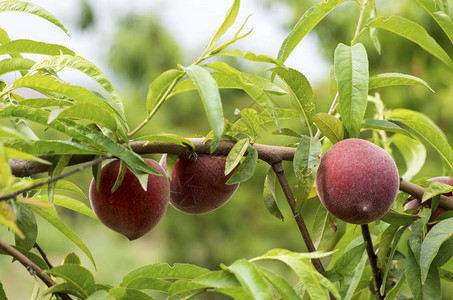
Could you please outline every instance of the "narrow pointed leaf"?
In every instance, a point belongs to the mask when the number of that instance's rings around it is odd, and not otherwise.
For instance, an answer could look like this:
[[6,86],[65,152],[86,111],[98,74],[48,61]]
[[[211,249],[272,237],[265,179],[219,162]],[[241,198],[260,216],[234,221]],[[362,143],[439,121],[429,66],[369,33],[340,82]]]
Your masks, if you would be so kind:
[[344,139],[344,130],[342,122],[337,118],[329,114],[325,113],[319,113],[315,115],[313,120],[316,125],[323,134],[334,144]]
[[86,297],[95,291],[95,281],[93,276],[90,271],[79,265],[73,264],[67,264],[65,265],[60,265],[46,271],[49,274],[63,279],[77,289],[79,293],[83,294]]
[[255,299],[266,300],[273,300],[272,292],[269,286],[263,277],[260,273],[255,265],[246,260],[242,259],[238,260],[227,268],[234,273],[241,284],[241,285],[253,295]]
[[278,54],[278,58],[282,63],[285,62],[288,57],[294,49],[305,36],[331,11],[335,8],[335,7],[348,0],[327,0],[321,2],[315,6],[307,10],[299,20],[290,33],[285,39],[281,46]]
[[318,207],[313,225],[312,233],[311,234],[312,238],[315,248],[319,251],[326,251],[330,250],[334,243],[337,235],[337,230],[333,226],[334,219],[327,211],[321,203]]
[[440,135],[436,129],[425,123],[409,120],[398,120],[398,122],[404,124],[416,133],[420,137],[427,142],[436,149],[436,150],[444,160],[448,167],[453,170],[453,149],[445,139]]
[[98,150],[91,147],[77,143],[69,141],[59,140],[28,140],[8,138],[1,139],[5,146],[28,154],[34,155],[57,154],[63,155],[64,154],[101,154],[102,152]]
[[17,79],[11,88],[14,89],[25,87],[33,89],[50,97],[57,96],[60,98],[71,99],[79,103],[89,103],[97,105],[106,110],[116,113],[124,121],[125,117],[120,106],[111,100],[98,98],[94,93],[87,89],[80,86],[64,83],[50,76],[27,76]]
[[366,50],[362,44],[358,43],[351,47],[341,44],[336,47],[334,58],[335,72],[335,76],[338,86],[339,100],[339,104],[342,121],[349,134],[350,138],[358,137],[360,130],[363,118],[365,114],[367,103],[369,75],[368,72],[368,60]]
[[262,268],[258,268],[258,271],[264,276],[266,280],[270,282],[274,288],[279,294],[282,299],[292,299],[296,300],[298,299],[302,299],[288,282],[287,280],[280,275],[272,271]]
[[[94,219],[97,220],[96,216],[90,208],[84,203],[71,197],[63,195],[54,195],[53,202],[53,204],[85,215]],[[42,195],[37,198],[40,201],[45,202],[49,202],[49,198],[45,195]]]
[[411,180],[422,168],[425,162],[427,153],[425,148],[423,144],[419,141],[400,134],[395,134],[390,137],[391,142],[398,150],[402,155],[404,159],[406,167],[406,170],[404,174],[400,175],[402,177],[406,180]]
[[227,184],[233,184],[243,182],[251,178],[256,168],[258,157],[258,153],[250,144],[248,148],[248,153],[245,158],[241,164],[234,172],[227,182]]
[[376,75],[369,78],[369,89],[371,89],[389,86],[406,85],[415,85],[422,86],[428,89],[433,92],[435,91],[423,80],[417,77],[411,75],[398,73],[381,73],[383,74]]
[[313,91],[309,82],[307,78],[303,74],[298,71],[294,69],[283,67],[276,67],[269,70],[278,75],[288,86],[294,98],[296,104],[294,105],[299,111],[301,115],[301,119],[305,121],[307,128],[311,128],[316,111],[314,99]]
[[35,216],[32,211],[28,206],[23,204],[19,204],[19,211],[17,214],[17,218],[16,223],[18,227],[24,235],[23,239],[16,234],[15,235],[15,245],[24,249],[29,250],[33,248],[35,244],[38,232],[38,229]]
[[0,12],[18,12],[31,14],[42,18],[46,20],[55,25],[61,29],[69,36],[69,32],[61,22],[52,14],[43,8],[35,4],[27,2],[21,1],[4,1],[0,3]]
[[207,70],[197,65],[192,65],[185,69],[185,70],[194,83],[198,90],[210,124],[214,134],[214,138],[211,144],[211,152],[215,150],[223,133],[224,122],[223,119],[223,110],[218,85]]
[[434,128],[445,140],[447,139],[445,134],[437,125],[437,124],[424,114],[420,112],[402,108],[398,108],[391,111],[388,117],[389,117],[390,120],[395,119],[399,119],[410,120],[420,122]]
[[299,211],[310,193],[312,188],[320,161],[322,152],[321,145],[319,139],[306,136],[303,136],[299,143],[294,156],[293,166],[297,181],[298,188],[297,191],[297,200],[296,211]]
[[0,54],[15,54],[28,53],[32,54],[53,55],[59,55],[63,54],[72,55],[76,55],[73,51],[63,45],[53,44],[25,39],[20,39],[18,40],[13,40],[5,43],[0,46]]
[[[156,109],[159,102],[160,98],[169,87],[172,83],[176,81],[176,79],[184,74],[182,71],[175,69],[171,69],[164,72],[157,77],[149,86],[146,105],[149,113]],[[195,85],[193,88],[196,89]]]
[[240,4],[240,0],[234,0],[233,4],[229,11],[228,11],[222,24],[216,32],[209,43],[207,50],[208,51],[212,50],[212,49],[215,45],[221,36],[226,33],[227,30],[232,26],[235,21],[238,14]]
[[284,219],[283,215],[278,206],[276,198],[275,189],[275,177],[276,179],[275,172],[271,169],[273,168],[269,168],[269,170],[265,178],[264,184],[263,195],[265,205],[268,211],[274,216],[283,221]]
[[281,62],[269,56],[256,54],[250,51],[243,51],[238,49],[234,49],[232,50],[223,50],[219,52],[216,53],[216,55],[230,56],[235,57],[241,58],[255,62],[259,62],[270,63],[277,65],[281,65]]
[[226,160],[225,169],[225,175],[227,175],[239,164],[249,145],[249,141],[248,137],[243,139],[239,140],[232,148],[229,153]]
[[392,16],[388,17],[379,17],[374,19],[367,23],[367,27],[373,27],[389,31],[399,35],[415,43],[450,67],[453,67],[453,62],[446,52],[442,48],[427,32],[422,26],[408,19],[398,16]]
[[423,284],[427,279],[428,273],[430,269],[431,264],[443,243],[444,243],[449,239],[453,237],[453,218],[447,218],[449,219],[442,220],[431,229],[426,236],[421,247],[420,259],[421,279]]
[[353,271],[360,263],[365,252],[366,246],[366,242],[361,244],[348,250],[344,253],[335,261],[334,265],[327,270],[323,275],[333,282],[340,280],[348,275],[353,272]]
[[446,13],[449,10],[444,7],[439,7],[437,2],[432,0],[416,0],[433,18],[439,25],[443,30],[453,44],[453,22],[449,15]]
[[453,187],[450,185],[439,182],[432,182],[426,189],[424,194],[423,195],[422,202],[424,202],[432,198],[437,195],[446,194],[452,191]]
[[119,95],[108,78],[96,65],[82,57],[78,56],[66,55],[58,55],[60,56],[51,57],[47,58],[33,66],[33,67],[30,71],[38,70],[44,68],[63,68],[61,67],[71,68],[79,71],[85,74],[94,80],[100,85],[101,85],[108,94],[116,104],[122,111],[123,107],[122,101]]
[[159,134],[157,135],[152,135],[142,136],[138,138],[134,139],[134,141],[146,141],[150,143],[155,142],[170,143],[182,146],[187,146],[189,147],[193,150],[195,150],[195,147],[192,141],[180,136],[169,134]]
[[13,58],[9,59],[4,59],[0,61],[0,75],[1,75],[16,71],[28,71],[35,63],[33,60],[21,58]]

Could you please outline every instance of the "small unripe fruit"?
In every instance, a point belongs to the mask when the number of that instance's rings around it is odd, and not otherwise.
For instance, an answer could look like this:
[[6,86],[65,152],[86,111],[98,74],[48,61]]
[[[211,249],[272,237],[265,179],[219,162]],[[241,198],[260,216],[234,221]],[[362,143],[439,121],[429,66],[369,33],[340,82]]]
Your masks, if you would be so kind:
[[[404,210],[415,209],[417,209],[410,214],[416,215],[419,212],[420,204],[417,199],[415,199],[410,201],[404,206]],[[439,182],[453,186],[453,179],[447,176],[439,176],[441,177],[436,177],[426,180],[428,181],[435,182]],[[447,210],[441,207],[437,207],[431,214],[430,218],[429,218],[428,222],[433,222],[443,213],[447,211]],[[431,200],[427,200],[427,201],[423,203],[426,204],[430,209],[431,207]],[[453,192],[451,192],[443,194],[445,196],[453,196]],[[427,227],[428,231],[434,226],[433,224],[429,224]]]
[[[226,156],[216,156],[199,154],[195,161],[185,157],[178,157],[172,171],[170,186],[170,202],[172,206],[184,212],[194,214],[202,214],[213,210],[223,205],[230,199],[237,189],[239,184],[226,185],[226,183],[232,174],[224,175],[226,159]],[[166,156],[164,155],[160,163],[166,168]]]
[[166,211],[169,201],[169,183],[164,171],[160,165],[155,161],[150,159],[145,159],[145,162],[153,169],[162,174],[162,176],[149,174],[148,178],[147,191],[142,188],[139,181],[133,173],[126,167],[123,180],[118,189],[114,193],[110,193],[118,175],[120,164],[119,160],[110,161],[102,167],[100,178],[100,187],[98,192],[96,189],[96,184],[95,179],[92,180],[89,193],[91,205],[95,214],[103,224],[111,229],[124,235],[130,240],[134,240],[142,236],[156,226]]
[[359,139],[348,139],[337,143],[328,150],[323,156],[317,172],[315,183],[320,200],[327,210],[336,217],[346,222],[357,224],[366,224],[379,219],[391,208],[399,189],[399,177],[397,168],[392,158],[385,150],[370,142]]

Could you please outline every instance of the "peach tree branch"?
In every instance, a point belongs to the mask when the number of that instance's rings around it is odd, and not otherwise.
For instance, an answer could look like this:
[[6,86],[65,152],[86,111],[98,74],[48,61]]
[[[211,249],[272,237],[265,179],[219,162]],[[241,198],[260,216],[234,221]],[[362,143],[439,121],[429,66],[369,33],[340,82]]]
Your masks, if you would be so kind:
[[[0,249],[7,253],[7,254],[11,256],[21,263],[32,275],[36,274],[46,285],[46,286],[50,287],[56,284],[55,281],[38,266],[20,252],[10,245],[2,240],[0,240]],[[58,296],[64,300],[71,300],[70,296],[64,293],[57,293]]]
[[374,250],[373,244],[370,233],[368,224],[362,224],[361,226],[361,230],[364,241],[367,243],[366,248],[367,253],[374,281],[375,288],[375,292],[379,299],[384,299],[386,294],[382,295],[380,293],[380,291],[382,284],[381,269],[378,267],[377,262],[377,257]]

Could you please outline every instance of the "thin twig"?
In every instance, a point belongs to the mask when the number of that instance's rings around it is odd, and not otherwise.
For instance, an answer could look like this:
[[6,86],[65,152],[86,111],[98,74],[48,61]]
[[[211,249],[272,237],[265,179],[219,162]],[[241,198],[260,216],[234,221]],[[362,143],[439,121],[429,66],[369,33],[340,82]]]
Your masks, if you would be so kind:
[[82,165],[72,170],[67,172],[51,178],[47,180],[36,184],[30,187],[23,189],[20,190],[10,194],[5,195],[0,197],[0,201],[4,200],[13,199],[14,199],[21,194],[37,188],[43,186],[74,174],[82,171],[87,168],[92,166],[106,159],[112,158],[112,154],[107,154],[105,155],[100,157],[84,165]]
[[49,268],[50,269],[54,268],[53,267],[53,266],[48,259],[46,254],[42,248],[41,248],[37,242],[35,242],[34,246],[38,251],[45,262]]
[[377,257],[374,250],[373,244],[370,233],[368,224],[362,224],[361,227],[362,235],[364,240],[367,244],[366,249],[370,264],[373,278],[374,279],[375,291],[379,298],[380,299],[384,299],[385,297],[385,291],[383,296],[380,294],[380,290],[382,285],[381,270],[378,268],[377,263]]
[[[0,239],[0,249],[1,249],[21,263],[32,275],[36,274],[46,285],[46,286],[50,287],[56,284],[48,274],[44,273],[44,271],[24,255],[13,247]],[[71,300],[70,296],[64,293],[55,293],[64,300]]]
[[[292,211],[293,215],[306,246],[309,252],[315,252],[316,250],[313,243],[308,230],[301,214],[296,211],[296,202],[290,187],[287,179],[285,175],[283,167],[281,163],[275,163],[271,165],[281,186],[286,198],[289,205]],[[320,260],[316,258],[311,260],[318,272],[322,273],[326,272]]]

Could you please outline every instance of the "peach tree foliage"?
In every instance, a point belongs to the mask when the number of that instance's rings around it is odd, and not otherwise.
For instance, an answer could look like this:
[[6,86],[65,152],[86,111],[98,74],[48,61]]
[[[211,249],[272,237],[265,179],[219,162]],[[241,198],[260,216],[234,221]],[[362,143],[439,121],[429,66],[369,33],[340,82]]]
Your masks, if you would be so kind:
[[[186,299],[206,293],[221,293],[236,299],[356,299],[410,297],[417,299],[442,299],[441,280],[453,283],[453,215],[447,211],[436,220],[437,224],[428,232],[427,227],[431,212],[440,205],[451,208],[451,200],[441,195],[450,192],[453,188],[444,184],[419,181],[426,189],[421,201],[431,201],[431,208],[423,207],[416,217],[403,208],[413,190],[400,192],[392,208],[378,222],[361,226],[364,239],[356,225],[348,224],[342,236],[336,231],[337,220],[320,204],[312,228],[307,229],[303,221],[303,204],[311,197],[316,202],[315,176],[322,154],[334,144],[348,138],[367,138],[390,153],[399,153],[405,165],[403,180],[411,180],[423,167],[426,156],[425,145],[436,150],[444,165],[443,175],[453,174],[453,150],[441,129],[423,113],[405,108],[387,109],[375,90],[386,86],[411,85],[432,89],[423,79],[394,70],[388,73],[376,74],[369,70],[367,51],[391,50],[391,45],[380,45],[378,31],[388,31],[414,43],[451,68],[453,62],[445,50],[415,21],[395,15],[381,17],[375,0],[325,0],[305,11],[283,42],[276,58],[234,48],[234,42],[250,36],[250,32],[243,32],[245,22],[236,33],[228,30],[236,22],[240,1],[235,0],[222,23],[199,58],[189,66],[179,65],[162,73],[150,83],[146,101],[147,118],[136,128],[130,128],[124,114],[122,99],[104,73],[95,65],[64,46],[27,39],[11,40],[6,31],[0,28],[0,74],[16,73],[14,82],[0,81],[0,118],[9,121],[0,123],[0,224],[9,228],[16,240],[13,246],[0,241],[0,253],[12,256],[37,275],[48,288],[35,297],[71,299],[151,299],[156,292],[172,299]],[[93,210],[80,201],[58,193],[69,190],[85,197],[78,186],[65,179],[68,175],[91,166],[94,177],[98,178],[102,161],[114,157],[120,159],[145,186],[149,174],[157,173],[139,155],[146,153],[169,153],[166,165],[170,168],[177,155],[209,154],[216,151],[227,154],[225,173],[233,172],[229,183],[241,183],[252,177],[259,158],[271,165],[263,189],[264,204],[272,216],[283,218],[276,200],[276,180],[280,183],[309,251],[300,253],[282,249],[263,249],[263,255],[253,258],[239,258],[230,265],[221,264],[219,270],[209,270],[196,265],[159,263],[144,266],[125,274],[118,286],[98,282],[75,254],[67,255],[62,265],[53,266],[45,258],[43,250],[36,246],[37,232],[36,214],[47,221],[65,236],[95,264],[93,256],[82,240],[59,217],[55,207],[60,206],[95,219]],[[315,108],[315,95],[307,78],[299,71],[285,66],[285,61],[307,34],[333,10],[345,2],[354,2],[359,15],[352,41],[340,41],[332,51],[333,65],[329,88],[331,92],[331,107],[327,112]],[[145,136],[139,132],[175,94],[197,90],[211,130],[201,141],[168,134]],[[242,89],[257,104],[251,108],[237,109],[238,121],[225,120],[219,89]],[[448,1],[418,0],[412,5],[422,7],[453,42],[453,23],[448,13]],[[18,12],[31,14],[46,20],[69,35],[65,26],[44,8],[23,1],[2,1],[0,12]],[[102,94],[65,81],[58,73],[65,68],[74,69],[88,76],[102,88]],[[224,62],[225,55],[271,66],[261,74],[249,74]],[[271,133],[290,136],[294,143],[280,147],[259,144],[260,137]],[[66,135],[67,139],[45,140],[33,131],[32,122]],[[270,260],[290,267],[297,280],[291,280],[277,270],[264,268],[260,262]],[[292,160],[298,189],[288,186],[281,160]],[[16,92],[21,88],[31,89],[43,94],[41,98],[24,98]],[[281,127],[280,120],[299,120],[299,129]],[[49,179],[32,179],[31,174],[47,171]],[[0,299],[8,298],[0,282]],[[27,54],[38,54],[38,60],[26,58]],[[75,164],[79,166],[68,171],[67,167]]]

